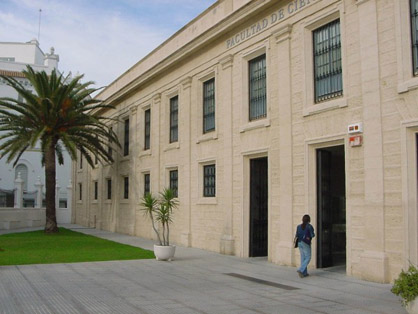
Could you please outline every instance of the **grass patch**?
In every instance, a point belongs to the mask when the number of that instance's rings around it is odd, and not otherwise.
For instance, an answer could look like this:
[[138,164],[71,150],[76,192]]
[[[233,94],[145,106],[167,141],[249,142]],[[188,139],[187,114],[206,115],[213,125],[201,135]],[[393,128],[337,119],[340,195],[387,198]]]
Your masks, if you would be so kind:
[[45,234],[43,230],[30,232],[17,233],[0,235],[0,266],[9,265],[41,264],[60,263],[68,263],[117,260],[147,259],[154,258],[153,252],[128,245],[118,243],[77,232],[63,228],[59,228],[60,233],[54,234]]

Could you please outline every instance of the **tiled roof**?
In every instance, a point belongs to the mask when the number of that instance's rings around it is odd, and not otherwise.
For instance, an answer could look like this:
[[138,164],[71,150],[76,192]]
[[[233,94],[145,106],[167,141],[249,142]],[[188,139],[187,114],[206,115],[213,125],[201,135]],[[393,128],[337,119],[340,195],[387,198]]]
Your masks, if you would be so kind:
[[14,71],[2,70],[0,68],[0,75],[2,75],[10,77],[21,78],[25,78],[24,74],[23,73],[18,71]]

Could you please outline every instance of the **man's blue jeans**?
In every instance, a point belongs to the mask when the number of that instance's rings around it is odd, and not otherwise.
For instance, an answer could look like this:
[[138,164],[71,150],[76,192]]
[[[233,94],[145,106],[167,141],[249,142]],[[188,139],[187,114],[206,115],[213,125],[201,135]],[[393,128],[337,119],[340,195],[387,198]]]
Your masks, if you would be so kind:
[[301,258],[301,265],[299,269],[298,269],[305,277],[308,273],[307,272],[307,267],[311,259],[311,246],[302,241],[298,242]]

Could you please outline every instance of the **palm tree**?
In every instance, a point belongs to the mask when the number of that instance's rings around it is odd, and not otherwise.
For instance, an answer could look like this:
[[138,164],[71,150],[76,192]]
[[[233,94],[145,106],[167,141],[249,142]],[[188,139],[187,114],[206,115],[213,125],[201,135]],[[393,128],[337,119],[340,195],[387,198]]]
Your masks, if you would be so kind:
[[76,160],[78,150],[90,165],[94,165],[94,157],[104,161],[113,161],[112,157],[107,148],[109,144],[120,146],[117,136],[104,121],[109,119],[102,116],[103,111],[114,107],[102,103],[90,95],[98,90],[90,87],[93,82],[82,83],[83,74],[72,78],[59,73],[55,70],[49,75],[45,72],[35,72],[32,67],[28,66],[23,73],[33,87],[34,92],[28,90],[19,82],[13,78],[5,76],[0,76],[4,80],[21,95],[23,101],[21,101],[6,97],[0,98],[0,158],[7,156],[7,162],[14,161],[15,166],[23,153],[29,148],[34,148],[39,142],[42,155],[42,162],[45,167],[46,191],[46,219],[45,232],[49,233],[58,232],[56,219],[55,196],[56,174],[56,156],[60,164],[64,163],[63,152],[64,147],[69,154],[72,160]]

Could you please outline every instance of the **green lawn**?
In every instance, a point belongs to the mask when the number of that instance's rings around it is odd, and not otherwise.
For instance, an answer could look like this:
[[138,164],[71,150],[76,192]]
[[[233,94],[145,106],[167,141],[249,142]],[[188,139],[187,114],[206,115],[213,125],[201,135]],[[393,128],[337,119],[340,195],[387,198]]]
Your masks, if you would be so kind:
[[0,235],[0,265],[48,264],[53,263],[67,263],[82,262],[120,260],[145,259],[154,258],[154,252],[131,246],[122,244],[69,230],[64,228],[59,228],[60,232],[56,234],[46,234],[42,231],[18,233]]

